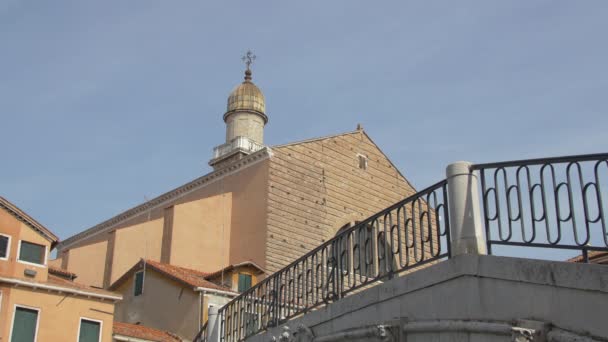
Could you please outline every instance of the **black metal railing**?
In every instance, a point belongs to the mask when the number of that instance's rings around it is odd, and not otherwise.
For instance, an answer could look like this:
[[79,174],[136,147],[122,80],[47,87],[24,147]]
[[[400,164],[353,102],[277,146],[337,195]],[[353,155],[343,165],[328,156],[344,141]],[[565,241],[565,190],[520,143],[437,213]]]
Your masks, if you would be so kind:
[[501,245],[580,250],[585,260],[588,251],[599,250],[608,251],[608,234],[606,226],[608,197],[608,154],[593,154],[586,155],[524,160],[473,165],[473,170],[478,170],[481,183],[482,202],[488,252],[492,255],[492,245]]
[[449,230],[447,198],[447,184],[444,180],[388,208],[349,228],[344,229],[331,239],[249,289],[220,309],[220,335],[223,341],[239,341],[270,326],[275,326],[297,315],[339,299],[357,290],[411,269],[449,256]]
[[[451,256],[448,192],[448,181],[443,180],[411,196],[351,227],[340,231],[336,236],[262,281],[221,308],[219,312],[221,341],[239,341],[269,327],[278,325],[290,319],[396,275]],[[496,245],[519,247],[539,247],[581,251],[584,262],[588,262],[588,251],[608,251],[607,213],[608,209],[608,153],[480,164],[472,165],[470,172],[478,172],[481,185],[481,202],[488,254],[493,254],[492,247]],[[203,328],[197,337],[199,341],[206,341],[206,334]]]
[[207,342],[208,340],[208,329],[207,329],[209,321],[206,321],[195,337],[194,337],[192,341],[195,342]]

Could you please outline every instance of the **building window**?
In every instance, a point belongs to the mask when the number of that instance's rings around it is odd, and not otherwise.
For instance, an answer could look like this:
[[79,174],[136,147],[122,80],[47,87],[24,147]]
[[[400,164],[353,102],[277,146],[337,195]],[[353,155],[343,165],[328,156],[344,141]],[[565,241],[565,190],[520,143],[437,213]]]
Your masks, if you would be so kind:
[[92,320],[88,319],[81,318],[80,322],[79,331],[79,335],[78,342],[101,342],[101,321]]
[[141,271],[135,274],[134,294],[134,296],[139,296],[143,294],[144,278],[144,273],[145,272]]
[[243,292],[247,290],[251,287],[252,283],[252,276],[248,274],[239,274],[238,277],[238,290],[239,292]]
[[366,156],[359,154],[358,155],[358,163],[359,169],[366,170],[368,165],[368,160]]
[[46,247],[42,245],[32,243],[25,241],[21,241],[19,251],[19,261],[41,265],[45,264]]
[[0,260],[7,260],[9,256],[10,246],[10,236],[8,235],[0,234]]
[[38,321],[39,311],[38,309],[16,306],[15,309],[12,326],[11,342],[35,342],[38,328]]

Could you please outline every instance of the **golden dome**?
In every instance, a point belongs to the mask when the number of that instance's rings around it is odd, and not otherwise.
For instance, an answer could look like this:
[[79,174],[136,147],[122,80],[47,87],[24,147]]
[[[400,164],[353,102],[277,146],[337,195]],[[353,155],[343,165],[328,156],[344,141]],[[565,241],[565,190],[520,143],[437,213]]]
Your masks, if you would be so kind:
[[261,115],[267,123],[268,120],[265,114],[265,101],[264,96],[260,89],[251,81],[251,71],[246,69],[245,76],[245,81],[238,85],[231,93],[228,98],[227,105],[227,111],[223,118],[226,120],[227,116],[233,112],[238,111],[251,111]]

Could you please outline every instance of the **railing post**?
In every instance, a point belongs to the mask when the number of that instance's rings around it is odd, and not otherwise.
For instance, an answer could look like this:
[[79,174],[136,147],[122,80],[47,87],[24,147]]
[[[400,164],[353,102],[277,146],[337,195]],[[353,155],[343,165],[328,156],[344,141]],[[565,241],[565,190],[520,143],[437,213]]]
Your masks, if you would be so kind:
[[448,196],[451,248],[453,256],[464,254],[487,254],[486,245],[480,213],[480,206],[478,188],[478,181],[476,176],[471,169],[472,163],[461,161],[448,165],[446,169],[446,176],[448,183]]
[[206,342],[220,342],[220,327],[221,319],[218,314],[219,309],[216,307],[209,307],[208,311],[207,332],[206,330],[207,338]]

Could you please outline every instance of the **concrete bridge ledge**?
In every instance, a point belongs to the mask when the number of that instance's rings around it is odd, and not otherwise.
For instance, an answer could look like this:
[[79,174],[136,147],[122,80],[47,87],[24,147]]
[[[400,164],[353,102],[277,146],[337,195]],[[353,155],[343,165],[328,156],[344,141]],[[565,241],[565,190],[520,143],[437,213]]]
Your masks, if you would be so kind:
[[[269,341],[280,334],[283,326],[291,327],[292,331],[299,326],[305,326],[317,337],[334,335],[349,330],[377,325],[405,324],[429,324],[428,322],[446,322],[469,321],[490,322],[504,328],[514,326],[514,322],[525,320],[534,321],[553,327],[553,336],[566,336],[554,332],[559,330],[580,338],[603,339],[608,338],[608,326],[605,322],[605,313],[608,306],[608,270],[606,266],[480,255],[461,255],[383,283],[291,320],[285,324],[247,339],[247,341]],[[415,338],[410,330],[408,341],[425,341],[430,333],[418,333]],[[477,338],[469,333],[469,338]]]

